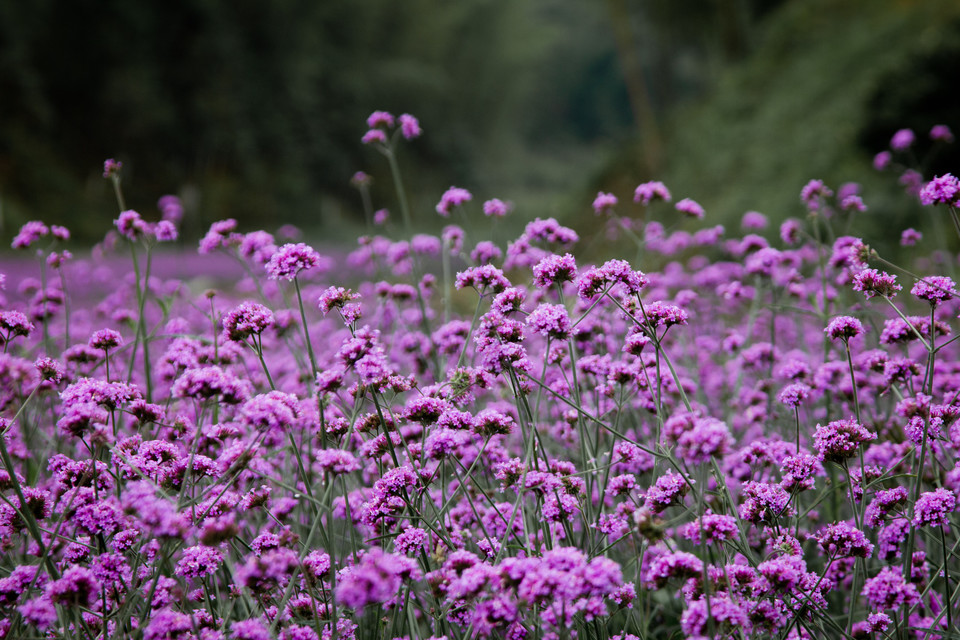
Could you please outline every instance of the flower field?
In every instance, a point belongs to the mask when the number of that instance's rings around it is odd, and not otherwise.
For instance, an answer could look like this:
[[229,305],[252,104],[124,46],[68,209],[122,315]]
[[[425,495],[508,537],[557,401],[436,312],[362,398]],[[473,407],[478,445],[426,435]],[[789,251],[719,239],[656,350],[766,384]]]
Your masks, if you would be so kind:
[[[176,239],[183,206],[169,195],[159,201],[155,223],[124,206],[121,164],[107,160],[104,175],[115,186],[120,212],[100,258],[71,256],[68,229],[31,221],[11,242],[39,259],[3,278],[0,371],[0,637],[172,640],[703,638],[957,638],[960,575],[957,494],[960,489],[960,359],[955,256],[929,249],[918,231],[896,229],[911,263],[895,265],[844,230],[870,203],[855,185],[802,184],[796,215],[774,230],[759,212],[745,214],[741,235],[709,223],[709,211],[658,182],[639,184],[629,204],[602,192],[593,203],[599,234],[636,245],[636,253],[587,263],[576,232],[553,219],[532,221],[508,244],[467,236],[457,217],[517,215],[508,203],[453,187],[440,197],[435,212],[452,222],[438,236],[414,233],[396,151],[422,134],[417,118],[374,112],[363,142],[382,152],[395,179],[400,215],[374,208],[365,174],[355,176],[372,230],[351,249],[328,252],[287,228],[276,235],[228,219],[215,223],[189,258],[164,254],[163,244]],[[927,213],[960,230],[958,179],[900,172]],[[887,169],[912,142],[900,131],[875,164]]]

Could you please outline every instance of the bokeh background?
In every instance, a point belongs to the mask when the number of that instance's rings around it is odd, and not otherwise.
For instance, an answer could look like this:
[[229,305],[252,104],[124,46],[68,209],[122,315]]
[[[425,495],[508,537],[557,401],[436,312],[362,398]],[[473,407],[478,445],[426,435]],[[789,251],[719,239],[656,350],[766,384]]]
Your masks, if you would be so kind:
[[869,210],[863,223],[878,231],[880,245],[922,213],[890,174],[874,172],[870,161],[900,127],[918,131],[913,160],[926,176],[960,169],[959,145],[933,149],[924,134],[936,123],[960,130],[960,3],[952,0],[276,0],[266,2],[71,0],[0,1],[0,235],[9,239],[26,219],[68,225],[79,244],[99,241],[117,213],[110,184],[100,176],[105,157],[122,160],[128,205],[153,220],[159,195],[181,195],[187,211],[181,243],[190,244],[215,220],[234,216],[244,231],[293,223],[315,238],[346,240],[363,226],[361,202],[348,181],[357,169],[373,174],[374,206],[396,209],[385,160],[360,143],[366,116],[375,109],[418,115],[425,135],[400,151],[416,218],[428,230],[440,225],[432,209],[445,188],[454,184],[473,191],[480,225],[479,203],[494,196],[514,203],[517,222],[552,215],[575,228],[594,225],[589,203],[600,189],[628,201],[637,182],[660,178],[678,197],[692,197],[704,206],[711,221],[735,228],[745,210],[760,210],[774,221],[802,213],[798,191],[809,178],[861,183]]

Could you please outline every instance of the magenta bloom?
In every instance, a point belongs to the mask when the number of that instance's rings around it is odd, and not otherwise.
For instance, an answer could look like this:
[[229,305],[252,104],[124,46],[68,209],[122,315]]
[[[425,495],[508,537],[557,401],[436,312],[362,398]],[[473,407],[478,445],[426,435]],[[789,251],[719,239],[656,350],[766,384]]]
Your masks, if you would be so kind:
[[483,203],[483,213],[489,217],[503,217],[510,211],[511,207],[509,204],[504,202],[499,199],[494,198]]
[[456,187],[450,187],[442,196],[440,201],[436,207],[437,213],[443,217],[449,217],[451,210],[455,207],[461,206],[466,202],[472,200],[472,194],[465,189]]
[[573,280],[577,274],[576,259],[569,253],[562,256],[555,254],[548,255],[533,267],[534,285],[541,288],[546,288],[553,285]]
[[592,205],[595,212],[598,215],[611,212],[613,208],[617,205],[618,199],[614,195],[609,193],[599,192],[594,200]]
[[818,210],[820,206],[820,199],[829,197],[833,195],[833,191],[826,186],[822,180],[810,180],[801,191],[801,199],[808,208],[812,210]]
[[954,141],[954,136],[950,128],[946,125],[939,124],[941,125],[934,125],[931,129],[929,134],[930,140],[940,141],[950,143]]
[[541,335],[557,340],[564,340],[570,335],[571,323],[566,310],[562,305],[541,304],[528,316],[526,321],[528,326]]
[[913,525],[918,527],[925,526],[937,527],[949,525],[949,517],[956,509],[957,500],[955,494],[946,488],[941,488],[921,494],[914,506],[914,512]]
[[645,206],[656,200],[671,201],[671,195],[669,191],[663,183],[658,181],[651,181],[640,185],[635,188],[634,201],[640,203]]
[[853,289],[862,293],[868,299],[878,295],[885,298],[893,297],[903,288],[896,283],[896,276],[870,268],[861,271],[854,276],[853,281]]
[[258,335],[274,324],[274,315],[269,309],[257,303],[248,301],[243,303],[229,312],[223,319],[224,330],[230,340],[243,341],[252,335]]
[[50,230],[43,222],[37,221],[31,221],[24,224],[17,235],[12,242],[11,247],[15,249],[21,249],[26,248],[41,238],[49,234]]
[[867,558],[871,555],[874,547],[866,538],[863,532],[845,522],[840,522],[827,527],[820,532],[818,538],[819,545],[829,556],[838,558],[853,557]]
[[910,129],[906,128],[897,131],[893,136],[890,143],[891,150],[902,151],[907,149],[912,145],[915,140],[915,133]]
[[951,174],[949,173],[936,177],[924,185],[920,191],[919,196],[922,205],[944,204],[956,206],[960,200],[960,180]]
[[929,276],[922,280],[918,280],[911,290],[911,294],[935,307],[941,303],[946,302],[952,299],[956,293],[955,284],[952,279],[946,276]]
[[817,425],[814,437],[814,445],[821,460],[828,460],[840,463],[856,454],[857,447],[862,444],[876,439],[876,435],[852,419],[832,421],[825,426]]
[[279,279],[292,280],[302,271],[320,267],[326,270],[331,266],[330,261],[322,256],[314,249],[303,243],[285,244],[271,257],[265,268],[272,279]]
[[676,203],[675,208],[678,211],[694,218],[702,219],[705,214],[703,207],[695,201],[689,198],[684,198],[684,199]]
[[849,316],[837,316],[830,321],[824,331],[831,339],[846,342],[855,337],[862,334],[864,330],[862,323],[857,319]]
[[409,114],[403,114],[399,116],[399,121],[401,133],[405,139],[410,140],[419,137],[422,133],[419,122],[415,117]]
[[367,119],[367,124],[368,128],[373,129],[380,127],[393,127],[395,123],[394,116],[388,112],[384,111],[374,111]]
[[401,555],[387,553],[375,547],[365,552],[357,564],[342,570],[337,583],[335,596],[338,602],[351,609],[361,609],[367,605],[387,602],[397,595],[404,580],[420,580],[421,574],[416,561]]

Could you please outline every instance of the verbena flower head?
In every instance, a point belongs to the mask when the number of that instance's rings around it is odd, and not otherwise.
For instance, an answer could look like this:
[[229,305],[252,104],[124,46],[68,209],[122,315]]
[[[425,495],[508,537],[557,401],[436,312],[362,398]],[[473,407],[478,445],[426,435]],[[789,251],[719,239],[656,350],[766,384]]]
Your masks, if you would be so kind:
[[253,335],[258,335],[274,324],[275,320],[274,315],[267,307],[255,302],[247,301],[227,313],[223,320],[224,331],[230,340],[241,342]]
[[502,271],[492,265],[482,265],[482,266],[470,268],[456,275],[455,285],[458,290],[467,287],[471,287],[483,294],[489,290],[495,293],[499,293],[510,287],[510,283],[504,275]]
[[557,340],[565,340],[570,334],[572,327],[566,308],[561,305],[541,304],[528,315],[526,321],[527,325],[542,336]]
[[511,209],[511,205],[500,200],[500,199],[495,198],[484,202],[483,207],[483,214],[489,217],[503,217],[507,215]]
[[685,198],[675,204],[675,209],[678,211],[694,218],[701,219],[705,216],[705,212],[702,206],[695,201],[689,198]]
[[904,605],[910,607],[914,606],[920,602],[920,595],[915,585],[905,581],[900,570],[889,567],[883,567],[877,575],[869,579],[865,583],[861,593],[873,609],[878,610],[894,609]]
[[887,168],[890,164],[892,160],[892,154],[888,151],[881,151],[874,156],[873,165],[876,170],[881,171]]
[[818,544],[830,557],[835,558],[855,557],[866,558],[872,554],[874,546],[867,539],[863,532],[845,522],[840,522],[822,529],[818,536]]
[[50,233],[49,227],[42,222],[38,221],[31,221],[24,224],[21,228],[19,232],[14,238],[10,246],[14,249],[23,249],[27,248],[40,239]]
[[618,199],[613,194],[601,192],[598,193],[592,204],[593,209],[597,215],[611,213],[618,203]]
[[448,217],[453,209],[462,205],[467,202],[472,200],[473,196],[468,190],[461,188],[452,186],[443,194],[440,201],[436,206],[437,213],[443,217]]
[[911,288],[911,293],[919,299],[928,302],[932,307],[936,307],[941,303],[946,302],[952,299],[956,293],[955,284],[953,280],[946,276],[929,276],[919,281]]
[[634,195],[634,201],[646,206],[652,202],[658,200],[662,200],[668,202],[672,199],[669,191],[663,183],[658,181],[651,181],[640,185],[636,187]]
[[946,488],[940,488],[935,490],[921,494],[914,506],[914,517],[912,523],[915,527],[929,526],[933,527],[948,526],[950,515],[956,510],[957,502],[955,494]]
[[534,283],[537,287],[544,288],[557,284],[574,280],[577,274],[576,261],[571,254],[567,253],[562,256],[555,254],[548,255],[533,268]]
[[650,281],[643,272],[634,269],[625,261],[616,259],[608,261],[598,268],[593,268],[582,274],[578,279],[578,292],[580,297],[585,300],[591,300],[605,291],[610,291],[614,285],[621,284],[630,294],[636,294]]
[[95,332],[91,337],[88,343],[91,348],[107,351],[123,345],[123,340],[120,333],[112,329],[102,329]]
[[279,248],[266,265],[265,268],[271,279],[293,280],[300,272],[321,267],[325,270],[331,266],[330,261],[322,256],[311,247],[303,243],[286,244]]
[[420,136],[422,132],[418,119],[412,115],[404,113],[398,117],[401,133],[406,140],[411,140]]
[[876,296],[880,296],[886,298],[892,298],[903,288],[896,283],[896,276],[870,268],[861,271],[854,276],[853,281],[853,289],[862,293],[868,299]]
[[386,111],[382,111],[378,110],[373,112],[366,120],[368,128],[373,129],[380,127],[392,128],[395,123],[395,119],[393,115]]
[[911,129],[905,128],[897,131],[893,136],[890,142],[891,149],[898,151],[903,151],[909,148],[914,142],[916,137],[914,133]]
[[849,316],[837,316],[830,321],[824,331],[832,340],[840,340],[846,343],[851,339],[862,334],[864,330],[862,323],[857,319]]
[[111,178],[119,175],[122,168],[122,162],[111,158],[104,161],[103,170],[103,178]]
[[954,136],[950,128],[946,125],[939,124],[933,126],[930,131],[929,134],[930,139],[936,141],[940,141],[948,143],[952,143],[954,140]]
[[114,223],[121,235],[131,240],[136,240],[146,236],[149,230],[148,224],[142,218],[139,213],[133,210],[127,210],[120,213],[119,217],[114,222]]
[[876,439],[876,435],[872,433],[853,419],[833,421],[824,426],[818,424],[814,436],[814,446],[818,453],[820,460],[841,463],[847,459],[856,455],[857,448],[862,444]]
[[800,198],[810,211],[817,211],[821,206],[823,199],[828,198],[833,195],[833,191],[826,186],[822,180],[811,180],[802,188]]

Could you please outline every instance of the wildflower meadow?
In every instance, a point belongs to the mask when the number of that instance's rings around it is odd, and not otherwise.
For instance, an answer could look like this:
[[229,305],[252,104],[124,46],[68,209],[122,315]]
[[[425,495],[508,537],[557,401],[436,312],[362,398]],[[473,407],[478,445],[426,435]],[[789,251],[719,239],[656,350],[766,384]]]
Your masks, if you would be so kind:
[[[177,197],[160,198],[157,216],[141,215],[124,204],[122,164],[108,159],[103,174],[116,191],[119,214],[98,258],[71,254],[69,228],[29,221],[12,240],[13,248],[37,258],[26,273],[5,275],[0,327],[0,638],[227,640],[806,638],[960,638],[960,519],[960,359],[955,255],[940,248],[957,244],[960,181],[951,175],[924,176],[904,163],[916,132],[901,130],[874,164],[894,172],[945,233],[931,239],[912,229],[882,229],[904,245],[899,257],[882,255],[848,232],[851,219],[868,214],[869,198],[854,185],[817,180],[797,186],[796,212],[777,229],[759,212],[745,214],[741,232],[715,225],[701,205],[657,181],[637,185],[632,199],[600,192],[588,214],[599,235],[631,248],[628,255],[581,258],[579,233],[553,219],[535,219],[508,243],[467,235],[462,220],[522,215],[509,202],[453,187],[438,196],[435,213],[450,222],[439,235],[416,233],[405,187],[399,150],[424,134],[415,116],[374,112],[362,142],[380,152],[393,177],[398,212],[378,208],[364,172],[353,177],[371,230],[353,247],[325,247],[288,229],[275,234],[228,219],[212,224],[193,257],[176,258],[217,284],[203,289],[189,275],[163,276],[164,244],[177,240],[184,209]],[[954,135],[942,125],[928,135],[947,145]]]

